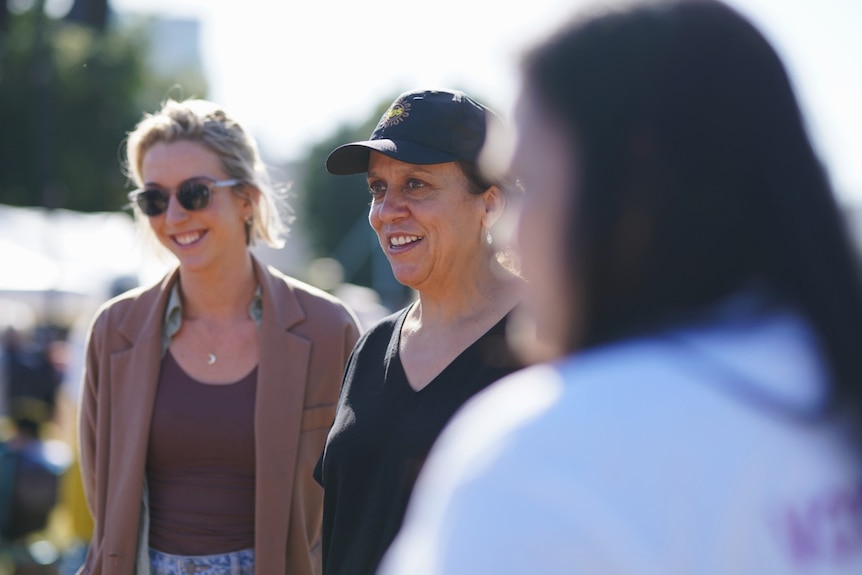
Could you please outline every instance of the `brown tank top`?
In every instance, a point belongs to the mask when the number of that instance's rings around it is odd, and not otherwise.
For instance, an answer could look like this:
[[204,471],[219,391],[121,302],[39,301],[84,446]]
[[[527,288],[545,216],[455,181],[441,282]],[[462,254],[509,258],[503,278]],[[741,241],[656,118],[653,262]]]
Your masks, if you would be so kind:
[[254,437],[254,408],[256,392],[257,367],[236,383],[224,385],[205,384],[192,379],[181,368],[168,350],[163,359],[150,430],[147,461],[150,514],[150,546],[162,552],[180,555],[207,555],[229,552],[254,547],[255,460]]

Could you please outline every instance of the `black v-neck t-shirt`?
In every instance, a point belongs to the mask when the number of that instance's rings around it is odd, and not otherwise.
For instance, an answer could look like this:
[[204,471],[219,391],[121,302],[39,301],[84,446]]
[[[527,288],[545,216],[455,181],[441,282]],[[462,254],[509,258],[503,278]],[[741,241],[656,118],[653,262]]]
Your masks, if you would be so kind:
[[315,479],[324,487],[323,562],[325,575],[372,575],[399,529],[418,473],[436,438],[459,407],[480,390],[519,367],[507,347],[505,337],[506,316],[458,356],[422,390],[416,392],[409,384],[399,356],[400,332],[409,307],[384,319],[364,334],[356,344],[347,366],[335,419],[322,456],[314,472]]

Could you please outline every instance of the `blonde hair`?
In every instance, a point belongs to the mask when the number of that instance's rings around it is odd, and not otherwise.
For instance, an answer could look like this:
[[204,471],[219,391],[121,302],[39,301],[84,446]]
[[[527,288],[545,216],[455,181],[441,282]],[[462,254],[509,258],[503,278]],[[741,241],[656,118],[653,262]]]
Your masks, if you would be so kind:
[[[259,198],[249,197],[253,205],[253,217],[248,234],[248,243],[252,245],[259,241],[275,248],[282,247],[291,213],[284,201],[284,191],[275,189],[270,180],[268,172],[260,157],[257,145],[252,135],[215,103],[200,99],[190,99],[179,101],[167,99],[157,113],[147,113],[128,135],[126,142],[125,174],[138,188],[143,185],[141,170],[143,158],[152,146],[158,143],[171,143],[179,141],[199,142],[218,156],[222,167],[229,178],[241,180],[245,185],[251,186],[259,192]],[[139,222],[147,218],[133,205],[136,218]]]

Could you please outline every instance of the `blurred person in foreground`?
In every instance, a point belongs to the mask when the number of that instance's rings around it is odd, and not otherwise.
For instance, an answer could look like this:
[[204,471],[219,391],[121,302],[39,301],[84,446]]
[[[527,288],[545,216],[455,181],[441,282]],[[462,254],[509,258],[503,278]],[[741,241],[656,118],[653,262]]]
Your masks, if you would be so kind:
[[139,223],[176,257],[178,264],[158,284],[136,288],[106,303],[95,318],[87,346],[79,439],[85,490],[95,526],[82,573],[167,575],[172,573],[319,574],[322,491],[311,475],[333,418],[343,369],[359,332],[353,315],[339,300],[260,263],[249,249],[256,240],[277,244],[282,230],[278,201],[251,135],[218,105],[202,100],[168,101],[155,114],[146,114],[128,137],[126,170],[139,189],[129,194]]
[[518,134],[512,166],[526,190],[517,236],[536,332],[554,359],[503,380],[466,406],[441,435],[419,480],[402,530],[379,572],[386,575],[507,573],[726,574],[862,574],[862,435],[862,298],[855,254],[823,169],[811,146],[788,76],[774,49],[749,22],[727,6],[712,0],[641,2],[578,18],[525,54],[515,123]]
[[502,122],[492,111],[459,91],[420,90],[403,93],[385,112],[369,140],[340,146],[328,156],[326,168],[335,175],[366,173],[371,198],[369,221],[398,281],[416,291],[419,299],[371,327],[358,342],[347,368],[335,420],[314,477],[324,486],[323,569],[327,575],[372,574],[399,527],[416,477],[435,438],[454,412],[471,396],[515,368],[516,363],[506,348],[505,331],[510,313],[519,301],[518,276],[501,263],[499,251],[509,184],[480,172],[480,152],[495,148],[496,138],[503,138]]

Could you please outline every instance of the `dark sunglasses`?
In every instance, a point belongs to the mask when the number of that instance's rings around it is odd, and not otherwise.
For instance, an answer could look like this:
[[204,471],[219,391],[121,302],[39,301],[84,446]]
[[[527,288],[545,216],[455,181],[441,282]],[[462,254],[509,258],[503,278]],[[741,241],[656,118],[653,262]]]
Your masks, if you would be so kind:
[[[234,179],[216,181],[205,178],[194,178],[183,182],[177,187],[176,199],[185,210],[192,211],[204,210],[209,204],[213,189],[221,187],[228,187],[242,184],[242,180]],[[171,195],[163,188],[155,186],[145,188],[132,191],[128,196],[131,201],[135,203],[146,216],[153,217],[160,215],[166,211]]]

